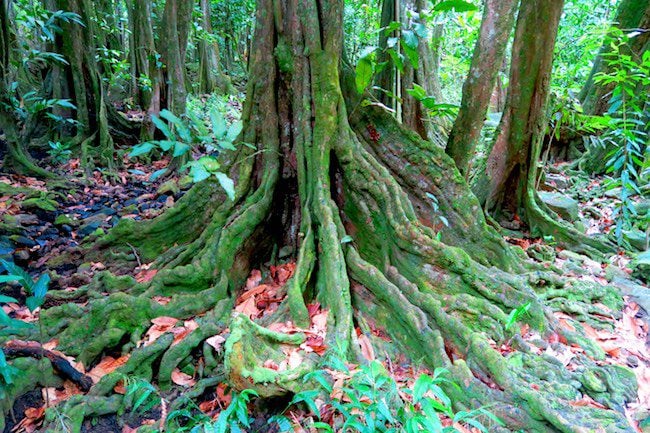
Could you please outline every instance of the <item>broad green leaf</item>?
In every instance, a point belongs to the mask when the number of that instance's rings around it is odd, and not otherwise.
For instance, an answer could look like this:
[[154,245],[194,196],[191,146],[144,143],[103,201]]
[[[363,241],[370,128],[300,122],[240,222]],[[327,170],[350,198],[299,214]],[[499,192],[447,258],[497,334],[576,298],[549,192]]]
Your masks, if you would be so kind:
[[433,11],[440,12],[447,12],[453,10],[457,12],[465,12],[474,11],[478,9],[475,5],[466,1],[460,0],[447,0],[441,2],[434,6]]
[[226,136],[226,140],[231,142],[235,141],[241,132],[243,128],[243,122],[241,121],[235,121],[228,129],[228,131]]
[[229,198],[234,201],[235,198],[234,181],[228,177],[225,173],[217,172],[215,176],[226,193]]
[[175,140],[161,140],[157,142],[157,143],[163,151],[167,152],[175,146],[176,142]]
[[15,298],[3,295],[0,295],[0,303],[18,303],[18,302]]
[[417,36],[414,31],[410,30],[404,30],[403,29],[401,37],[402,35],[403,46],[416,50],[419,44],[419,40]]
[[148,153],[154,149],[156,145],[152,142],[145,142],[134,146],[129,154],[129,157],[136,157]]
[[184,122],[170,111],[166,109],[164,109],[160,112],[160,116],[170,122],[174,125],[175,129],[179,136],[184,142],[188,143],[192,142],[191,131],[187,127]]
[[193,163],[191,167],[189,175],[192,177],[192,182],[196,183],[200,182],[210,177],[211,173],[207,171],[205,167],[201,164]]
[[183,155],[188,152],[191,148],[190,146],[184,143],[180,142],[176,142],[174,146],[173,157],[178,157]]
[[407,89],[407,93],[414,97],[415,99],[419,101],[424,99],[427,98],[427,93],[425,89],[421,86],[416,83],[414,83],[412,89]]
[[364,58],[359,60],[355,71],[355,80],[357,91],[361,95],[370,84],[372,80],[373,74],[373,63],[368,58]]
[[171,140],[175,140],[176,138],[175,136],[169,127],[168,124],[157,116],[152,114],[151,119],[152,123],[164,134],[167,139]]
[[0,275],[0,283],[5,283],[13,281],[22,281],[23,277],[22,276],[14,275]]
[[153,182],[154,181],[164,174],[167,170],[167,168],[163,168],[152,173],[149,178],[149,181]]
[[45,273],[37,280],[33,287],[33,295],[38,298],[44,298],[49,288],[50,278],[49,274]]
[[0,263],[9,274],[19,276],[21,279],[21,284],[30,292],[32,287],[34,282],[30,275],[24,270],[20,267],[11,262],[4,260],[0,260]]
[[416,69],[418,68],[419,60],[419,55],[417,49],[414,49],[404,44],[403,49],[413,68]]
[[227,131],[227,127],[226,122],[224,118],[220,112],[219,113],[215,107],[210,112],[210,116],[212,124],[213,133],[217,139],[222,139],[225,135]]
[[226,150],[236,150],[236,148],[232,143],[231,141],[223,140],[219,140],[217,143],[220,148]]

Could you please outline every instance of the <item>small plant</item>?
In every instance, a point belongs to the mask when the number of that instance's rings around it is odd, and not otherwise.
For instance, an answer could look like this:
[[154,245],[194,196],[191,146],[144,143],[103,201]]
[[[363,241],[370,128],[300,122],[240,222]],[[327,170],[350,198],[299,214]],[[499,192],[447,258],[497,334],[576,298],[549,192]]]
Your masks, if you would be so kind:
[[156,388],[151,383],[144,379],[140,378],[131,378],[125,375],[123,379],[126,388],[125,401],[125,406],[129,407],[135,414],[143,414],[160,404],[162,400]]
[[220,413],[215,425],[210,426],[212,430],[206,428],[206,432],[223,433],[229,432],[236,433],[246,431],[250,427],[252,419],[250,418],[247,406],[252,397],[256,397],[259,395],[253,390],[248,389],[237,393],[233,392],[231,402],[227,408]]
[[[202,119],[191,113],[187,114],[187,120],[183,120],[167,110],[161,110],[160,117],[152,115],[152,122],[165,136],[166,140],[155,140],[141,143],[133,147],[129,155],[131,157],[141,156],[157,149],[163,152],[171,152],[172,157],[183,157],[191,151],[193,147],[201,146],[212,155],[202,157],[198,160],[190,162],[184,165],[195,183],[202,181],[211,177],[215,177],[230,199],[234,201],[234,182],[224,173],[219,171],[220,165],[214,154],[227,150],[235,150],[234,142],[241,132],[243,125],[241,121],[234,122],[228,127],[224,118],[214,107],[209,113],[210,121],[209,127]],[[163,169],[156,172],[151,176],[150,180],[154,180],[167,170]]]
[[632,37],[615,28],[610,35],[610,50],[603,55],[608,66],[608,73],[598,73],[594,80],[599,84],[613,87],[609,102],[609,108],[607,114],[611,116],[609,130],[603,137],[603,141],[612,147],[607,164],[607,172],[613,176],[607,189],[620,188],[620,200],[615,210],[616,225],[615,234],[618,243],[622,245],[624,228],[630,227],[632,221],[637,214],[633,197],[642,193],[640,187],[644,177],[643,172],[648,163],[646,158],[648,154],[647,145],[649,140],[647,107],[649,103],[647,92],[636,90],[647,88],[650,84],[650,51],[645,51],[639,60],[628,54],[627,42]]
[[[317,384],[317,388],[298,392],[288,406],[301,403],[305,405],[318,420],[308,419],[306,427],[313,430],[330,432],[339,431],[367,433],[404,431],[408,433],[427,432],[437,432],[444,433],[458,431],[453,427],[444,427],[440,416],[445,416],[454,422],[471,426],[482,432],[487,432],[488,428],[482,421],[489,420],[501,425],[501,421],[485,408],[469,411],[454,412],[451,400],[443,390],[442,385],[459,388],[457,384],[444,377],[450,372],[441,368],[435,370],[432,376],[423,374],[416,381],[412,389],[400,387],[380,362],[376,360],[351,372],[339,358],[329,358],[329,369],[316,371],[306,376],[304,381]],[[286,415],[282,414],[272,418],[281,432],[292,431],[292,423]],[[328,423],[321,419],[318,400],[322,406],[334,409],[334,415]],[[348,376],[341,387],[339,380],[332,384],[328,376],[334,374],[339,378]]]
[[64,164],[71,158],[72,152],[68,143],[55,142],[49,141],[48,145],[51,148],[47,151],[52,161],[58,164]]
[[505,330],[508,330],[526,314],[527,314],[532,304],[529,302],[522,305],[512,310],[508,316],[504,326]]

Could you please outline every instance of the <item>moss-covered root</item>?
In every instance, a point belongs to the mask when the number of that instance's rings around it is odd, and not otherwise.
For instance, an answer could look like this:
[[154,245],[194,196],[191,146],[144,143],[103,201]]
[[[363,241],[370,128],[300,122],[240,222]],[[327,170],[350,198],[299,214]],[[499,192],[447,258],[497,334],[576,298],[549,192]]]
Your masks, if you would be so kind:
[[80,395],[74,395],[61,404],[48,409],[46,411],[43,431],[65,431],[73,433],[81,433],[84,419],[91,417],[97,417],[117,413],[122,409],[123,396],[118,394],[107,397],[95,397]]
[[[226,341],[225,346],[224,369],[229,382],[236,390],[253,389],[262,397],[270,397],[299,391],[301,383],[300,379],[307,373],[313,370],[316,362],[305,359],[297,366],[292,365],[282,369],[276,367],[287,364],[287,354],[282,351],[281,345],[287,345],[297,347],[305,341],[305,335],[301,333],[287,334],[270,330],[255,323],[242,314],[237,314],[233,319],[230,325],[230,335]],[[276,368],[271,368],[270,363],[274,364]]]
[[551,217],[552,211],[540,200],[536,192],[531,185],[527,189],[524,204],[527,219],[532,233],[547,236],[552,236],[559,245],[577,252],[585,254],[596,259],[600,258],[606,253],[612,253],[616,250],[616,246],[606,239],[590,237],[579,231],[572,226],[561,221],[560,219]]
[[[501,343],[501,339],[491,344],[492,338],[504,331],[492,329],[489,311],[473,311],[469,298],[457,298],[456,302],[465,302],[463,313],[458,315],[458,306],[454,307],[438,296],[430,294],[391,271],[385,274],[359,257],[351,247],[347,255],[350,272],[354,279],[362,284],[355,293],[356,305],[387,329],[396,342],[416,359],[420,357],[429,367],[448,367],[456,381],[464,387],[463,393],[451,388],[447,389],[458,410],[484,405],[491,405],[489,409],[504,419],[512,430],[522,428],[531,432],[588,432],[603,427],[609,432],[633,432],[622,413],[623,403],[635,400],[635,383],[633,374],[628,369],[614,369],[599,367],[587,357],[582,358],[578,369],[571,372],[552,356],[536,355],[521,341],[520,351],[503,355],[492,346]],[[590,407],[574,406],[570,403],[579,400],[585,393],[613,410],[604,410]]]
[[[4,396],[0,401],[0,431],[4,431],[6,419],[10,416],[15,416],[11,413],[14,401],[24,394],[38,387],[59,387],[63,385],[62,380],[54,372],[51,362],[46,358],[38,360],[34,358],[29,357],[27,358],[17,358],[11,361],[11,365],[18,370],[11,385],[7,386],[3,386]],[[22,414],[14,414],[19,416]]]

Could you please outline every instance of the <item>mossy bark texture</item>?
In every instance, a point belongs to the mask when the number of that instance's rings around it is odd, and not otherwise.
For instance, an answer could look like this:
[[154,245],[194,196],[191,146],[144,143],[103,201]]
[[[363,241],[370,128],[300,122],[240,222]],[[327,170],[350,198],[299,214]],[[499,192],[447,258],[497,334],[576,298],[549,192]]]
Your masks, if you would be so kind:
[[[400,126],[384,111],[363,107],[341,66],[343,0],[259,0],[241,140],[256,147],[240,146],[233,156],[230,173],[236,182],[236,199],[230,202],[211,180],[197,185],[170,210],[148,223],[121,223],[87,253],[102,254],[107,264],[133,259],[133,249],[158,271],[150,282],[137,284],[130,278],[101,273],[86,290],[88,305],[66,304],[43,311],[44,330],[59,338],[59,349],[89,364],[109,349],[132,353],[126,364],[94,386],[89,395],[93,399],[107,399],[122,373],[157,379],[162,388],[170,384],[171,371],[199,352],[205,361],[204,376],[224,376],[235,389],[252,388],[266,398],[304,388],[303,376],[318,367],[321,357],[307,353],[300,365],[282,372],[264,367],[264,361],[282,357],[281,346],[299,346],[305,337],[300,333],[286,334],[270,330],[265,325],[290,320],[303,329],[310,324],[306,304],[316,301],[329,311],[326,342],[351,360],[362,360],[354,326],[371,321],[386,329],[393,339],[392,347],[431,367],[447,367],[463,390],[448,388],[457,410],[490,404],[490,410],[504,419],[506,427],[494,431],[564,432],[632,432],[619,408],[633,393],[622,393],[616,380],[603,381],[598,397],[608,410],[569,404],[585,392],[585,372],[601,371],[595,364],[605,354],[579,332],[563,329],[541,300],[545,292],[565,287],[566,281],[528,265],[485,224],[478,202],[445,151]],[[252,268],[269,259],[275,248],[292,250],[297,261],[295,272],[286,285],[287,296],[276,312],[258,323],[231,312],[239,289]],[[581,367],[571,372],[548,357],[535,355],[530,345],[503,326],[510,311],[529,302],[530,308],[525,320],[543,336],[555,332],[586,349]],[[169,333],[147,346],[134,348],[153,317],[164,316],[186,318],[198,315],[199,327],[176,345]],[[224,350],[217,354],[204,340],[229,328]],[[519,350],[506,355],[494,348],[515,337]],[[68,404],[65,410],[83,418],[83,399]],[[171,302],[161,306],[153,297],[172,296]]]

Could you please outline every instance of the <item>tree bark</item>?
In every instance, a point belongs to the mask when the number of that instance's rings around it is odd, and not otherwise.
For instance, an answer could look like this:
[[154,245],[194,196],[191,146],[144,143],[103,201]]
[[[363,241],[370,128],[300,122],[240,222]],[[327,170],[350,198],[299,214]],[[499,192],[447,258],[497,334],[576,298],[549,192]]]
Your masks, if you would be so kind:
[[611,244],[587,237],[568,224],[564,224],[551,217],[552,212],[541,202],[535,189],[542,143],[546,126],[546,113],[552,65],[553,51],[564,0],[541,1],[543,0],[522,2],[519,12],[513,45],[507,101],[493,147],[486,163],[485,171],[475,184],[475,192],[484,205],[485,209],[494,214],[499,220],[520,218],[535,234],[553,235],[557,243],[579,249],[591,254],[612,249]]
[[467,176],[476,145],[479,139],[497,77],[505,56],[505,51],[515,16],[518,0],[485,0],[484,5],[484,11],[478,39],[476,43],[468,76],[463,85],[461,107],[450,134],[446,149],[447,154],[453,158],[461,174]]
[[[96,60],[96,44],[95,40],[96,26],[94,19],[94,5],[88,0],[58,0],[57,6],[61,10],[65,10],[78,14],[84,22],[83,26],[73,22],[62,24],[64,36],[56,36],[60,44],[59,49],[69,63],[64,69],[69,83],[65,90],[71,93],[63,96],[73,101],[76,107],[76,119],[79,124],[74,141],[81,146],[82,164],[89,172],[96,162],[110,169],[115,166],[113,141],[109,132],[108,115],[108,103],[105,98],[105,90]],[[63,83],[55,83],[54,86],[63,86]]]
[[[216,41],[201,39],[199,43],[200,69],[200,93],[211,93],[218,90],[222,94],[234,93],[234,89],[228,76],[224,74],[220,64],[219,51],[219,47]],[[211,8],[209,0],[201,0],[202,22],[203,31],[212,36],[213,32],[211,18]]]
[[[425,106],[406,91],[413,88],[414,83],[424,88],[428,96],[434,97],[437,103],[442,103],[442,93],[439,78],[439,41],[442,36],[443,24],[437,24],[434,28],[430,39],[421,39],[418,44],[418,69],[413,68],[409,61],[405,62],[403,77],[401,81],[402,113],[402,118],[405,125],[418,132],[423,139],[428,139],[439,145],[444,146],[449,128],[448,119],[431,116]],[[404,2],[404,6],[408,5],[421,16],[427,11],[428,2],[424,0],[416,0],[412,2]],[[402,11],[402,21],[406,23],[406,6]]]
[[161,46],[162,59],[165,66],[163,73],[163,82],[167,84],[164,92],[162,105],[177,115],[185,112],[187,93],[187,89],[185,65],[185,56],[186,52],[192,13],[193,0],[166,0],[164,8],[160,40],[164,41]]

